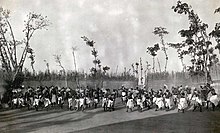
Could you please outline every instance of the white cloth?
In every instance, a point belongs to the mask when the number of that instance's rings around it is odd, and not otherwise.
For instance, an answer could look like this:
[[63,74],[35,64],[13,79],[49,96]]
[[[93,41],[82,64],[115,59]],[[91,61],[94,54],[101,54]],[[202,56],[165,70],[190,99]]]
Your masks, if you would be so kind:
[[22,98],[18,98],[19,104],[20,105],[24,106],[24,99]]
[[198,97],[197,96],[195,101],[201,105],[202,105],[202,100]]
[[190,100],[192,98],[192,94],[187,94],[187,100]]
[[75,99],[75,107],[78,108],[79,106],[79,99]]
[[146,99],[146,98],[143,94],[142,96],[142,101],[145,101]]
[[56,103],[56,95],[54,94],[52,94],[52,98],[51,101],[52,103]]
[[137,105],[141,107],[142,108],[143,108],[143,104],[142,100],[138,98],[137,101]]
[[35,97],[33,104],[33,106],[38,106],[39,104],[40,99],[36,98]]
[[171,102],[170,98],[166,98],[165,101],[165,106],[171,108]]
[[69,108],[73,106],[73,99],[72,98],[68,98],[68,104]]
[[51,103],[49,99],[50,98],[45,98],[45,99],[44,103],[45,107],[49,106]]
[[12,103],[16,105],[18,103],[18,99],[16,98],[15,97],[12,101]]
[[91,102],[90,98],[86,97],[86,103],[87,105],[91,103]]
[[58,104],[64,103],[63,102],[63,98],[62,97],[58,97]]
[[122,97],[126,96],[126,92],[122,92]]
[[126,96],[123,96],[122,99],[122,101],[126,101]]
[[177,97],[177,95],[173,95],[173,99],[176,99]]
[[106,103],[107,105],[107,98],[103,98],[102,102],[102,106],[103,108]]
[[212,102],[216,107],[218,105],[219,101],[219,99],[217,95],[212,95],[210,98],[210,102]]
[[109,99],[108,102],[107,107],[109,108],[113,106],[113,101]]
[[194,101],[196,101],[197,97],[193,96],[191,100]]
[[129,108],[133,108],[134,106],[133,99],[128,99],[126,107],[127,106]]
[[157,108],[163,108],[164,106],[163,98],[156,98],[155,104],[159,107]]
[[84,105],[84,98],[80,98],[79,101],[79,105],[80,107]]
[[180,109],[181,110],[186,108],[187,107],[187,103],[186,98],[180,98],[179,101],[178,105],[178,109]]
[[94,99],[94,103],[98,104],[96,103],[98,103],[98,99]]

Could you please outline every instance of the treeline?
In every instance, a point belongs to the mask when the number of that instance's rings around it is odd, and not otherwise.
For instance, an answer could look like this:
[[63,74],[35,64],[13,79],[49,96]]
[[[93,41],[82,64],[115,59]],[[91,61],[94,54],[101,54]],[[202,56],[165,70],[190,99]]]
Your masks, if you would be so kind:
[[[67,79],[68,81],[85,80],[91,80],[95,79],[108,80],[128,81],[133,81],[138,79],[132,74],[130,73],[124,73],[126,72],[115,74],[117,73],[97,73],[96,77],[94,77],[94,75],[86,73],[82,71],[83,72],[68,71],[67,70],[66,76],[67,74]],[[177,72],[171,71],[173,72],[163,72],[147,73],[147,75],[145,75],[145,79],[148,80],[174,80],[172,79],[181,80],[185,80],[198,81],[203,80],[205,75],[203,74],[198,74],[192,75],[188,72]],[[21,75],[24,79],[26,81],[38,81],[65,80],[65,74],[61,71],[51,71],[49,74],[46,70],[46,72],[40,71],[34,74],[26,69],[23,71],[23,75]],[[211,73],[214,78],[215,76],[215,79],[219,79],[220,73],[219,75],[220,69],[219,65],[218,67],[212,69]],[[0,81],[2,82],[7,77],[7,73],[0,69]]]
[[119,80],[123,81],[128,80],[135,80],[135,77],[132,75],[121,73],[117,74],[111,73],[97,73],[96,76],[83,72],[67,71],[65,75],[63,72],[55,71],[51,71],[50,73],[46,72],[44,72],[40,71],[34,74],[31,72],[27,70],[26,69],[23,73],[24,79],[26,81],[42,81],[59,80],[63,80],[67,79],[68,81],[85,80],[91,80],[95,79],[106,80]]

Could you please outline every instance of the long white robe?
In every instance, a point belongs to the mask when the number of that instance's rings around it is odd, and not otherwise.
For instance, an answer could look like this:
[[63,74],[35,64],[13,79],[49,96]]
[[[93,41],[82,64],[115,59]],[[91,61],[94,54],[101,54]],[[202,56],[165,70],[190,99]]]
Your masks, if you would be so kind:
[[214,104],[216,107],[218,105],[219,101],[219,99],[217,95],[212,95],[210,98],[210,102]]
[[131,109],[132,108],[134,107],[133,99],[128,99],[126,106]]
[[171,108],[171,99],[169,98],[165,98],[165,106]]
[[113,106],[113,101],[109,99],[107,103],[107,107],[109,108]]
[[183,109],[187,108],[187,102],[186,98],[180,98],[179,101],[178,105],[178,109],[182,110]]
[[84,100],[86,100],[84,98],[80,98],[79,101],[79,105],[81,108],[84,104]]
[[155,97],[154,96],[153,101],[158,107],[159,108],[163,108],[164,106],[163,98],[161,97],[159,98]]
[[54,94],[52,94],[52,98],[51,101],[52,103],[56,103],[56,95]]

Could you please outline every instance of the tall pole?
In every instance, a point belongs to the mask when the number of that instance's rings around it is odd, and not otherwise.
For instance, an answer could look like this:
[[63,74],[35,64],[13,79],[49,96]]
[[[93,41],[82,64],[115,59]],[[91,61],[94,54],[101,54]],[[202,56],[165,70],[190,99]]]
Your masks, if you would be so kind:
[[117,77],[118,66],[117,64],[116,71],[116,75]]
[[77,49],[77,47],[72,47],[72,51],[74,62],[75,74],[76,72],[75,76],[76,84],[78,87],[79,85],[78,72],[77,72],[76,59],[75,52]]

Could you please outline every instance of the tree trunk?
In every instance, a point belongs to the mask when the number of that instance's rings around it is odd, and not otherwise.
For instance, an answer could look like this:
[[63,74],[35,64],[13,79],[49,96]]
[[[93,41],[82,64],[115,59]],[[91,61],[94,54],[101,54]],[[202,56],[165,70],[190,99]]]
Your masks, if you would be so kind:
[[153,68],[152,69],[155,74],[155,59],[153,55]]
[[76,75],[75,73],[75,80],[78,87],[79,85],[78,72],[77,73],[76,61],[75,52],[73,50],[72,54],[73,52],[74,63],[75,71]]
[[163,36],[161,36],[161,42],[163,46],[163,50],[165,55],[165,66],[164,71],[165,73],[167,69],[168,57],[166,49],[164,42]]
[[158,57],[157,59],[158,65],[160,73],[161,73],[161,68],[160,63]]

